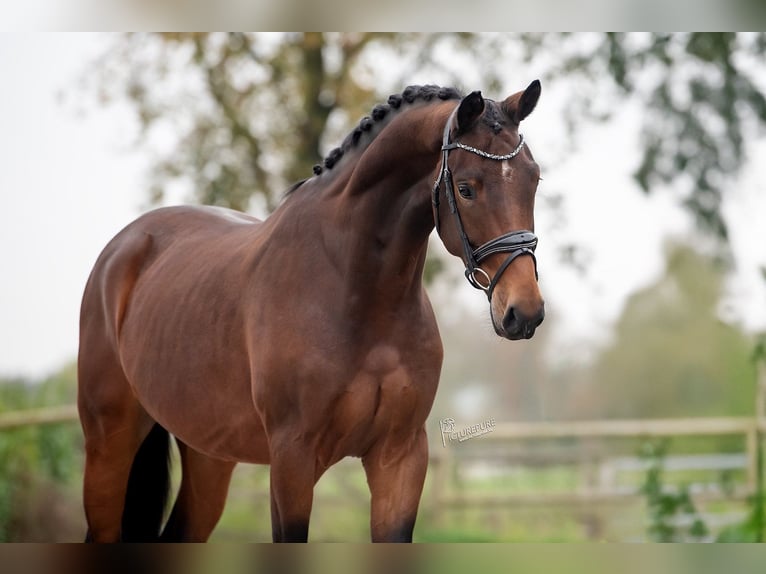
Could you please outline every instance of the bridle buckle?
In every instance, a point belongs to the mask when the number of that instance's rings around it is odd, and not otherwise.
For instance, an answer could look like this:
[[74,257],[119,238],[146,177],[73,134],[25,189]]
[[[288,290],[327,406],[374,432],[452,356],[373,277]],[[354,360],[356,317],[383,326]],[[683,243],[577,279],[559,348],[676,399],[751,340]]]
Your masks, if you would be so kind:
[[[486,292],[488,291],[492,283],[492,281],[487,272],[480,267],[475,267],[471,269],[466,268],[465,275],[469,282],[474,288],[482,290]],[[484,277],[486,284],[484,284],[476,278],[477,273]]]

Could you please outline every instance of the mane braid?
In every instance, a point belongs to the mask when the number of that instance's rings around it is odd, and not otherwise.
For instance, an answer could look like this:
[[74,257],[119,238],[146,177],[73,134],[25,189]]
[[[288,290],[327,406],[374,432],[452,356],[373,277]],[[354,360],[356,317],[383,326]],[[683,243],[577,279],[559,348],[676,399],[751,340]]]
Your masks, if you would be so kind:
[[314,166],[313,171],[315,175],[320,175],[323,171],[332,169],[346,152],[357,146],[363,134],[372,130],[376,123],[381,121],[390,113],[394,113],[404,105],[412,104],[418,101],[431,101],[435,99],[444,100],[460,99],[462,95],[457,89],[450,87],[442,87],[434,85],[413,85],[406,88],[402,93],[389,96],[387,103],[374,106],[369,115],[362,118],[359,124],[343,141],[340,147],[333,149],[324,159],[322,163]]

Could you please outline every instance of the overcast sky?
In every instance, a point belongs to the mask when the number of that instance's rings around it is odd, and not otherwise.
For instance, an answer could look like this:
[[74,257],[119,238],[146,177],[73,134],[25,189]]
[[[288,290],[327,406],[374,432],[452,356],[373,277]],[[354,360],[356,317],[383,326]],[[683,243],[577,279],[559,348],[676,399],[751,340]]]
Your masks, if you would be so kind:
[[[76,355],[79,305],[84,284],[97,255],[109,239],[140,213],[146,200],[145,170],[148,163],[141,151],[129,147],[135,124],[125,108],[92,109],[84,116],[75,113],[75,106],[61,104],[61,92],[77,97],[76,80],[107,40],[100,35],[0,35],[0,244],[0,376],[16,375],[39,376],[52,372]],[[667,237],[688,235],[690,228],[686,216],[662,193],[646,198],[629,179],[637,158],[637,114],[627,107],[611,125],[586,129],[578,136],[578,150],[566,150],[555,110],[564,102],[563,95],[544,91],[539,106],[522,130],[537,159],[545,165],[537,213],[541,282],[557,344],[564,348],[572,341],[603,341],[630,293],[656,279],[663,270],[662,247]],[[766,265],[766,232],[762,229],[766,206],[766,145],[761,141],[725,206],[738,265],[722,307],[725,318],[742,323],[749,330],[766,328],[766,288],[758,275],[758,265]],[[562,241],[575,239],[593,253],[590,269],[585,278],[557,261],[555,249]],[[486,313],[486,298],[461,282],[451,295],[475,312]],[[564,191],[565,221],[557,220],[545,206],[544,195]],[[463,267],[455,258],[452,271],[459,274]],[[437,314],[445,318],[450,310],[437,308]],[[448,296],[440,291],[438,301]]]

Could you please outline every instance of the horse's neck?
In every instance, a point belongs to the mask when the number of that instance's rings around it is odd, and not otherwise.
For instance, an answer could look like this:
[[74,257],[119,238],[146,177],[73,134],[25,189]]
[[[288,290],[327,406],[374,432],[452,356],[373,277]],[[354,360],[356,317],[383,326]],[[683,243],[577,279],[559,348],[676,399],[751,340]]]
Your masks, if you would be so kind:
[[391,296],[419,293],[429,234],[433,228],[433,222],[427,185],[416,183],[408,188],[404,186],[391,188],[381,185],[368,194],[353,196],[353,202],[357,204],[338,211],[338,215],[347,222],[338,251],[343,260],[350,282],[365,283],[367,289],[378,299],[381,293]]
[[350,280],[367,283],[367,287],[380,299],[380,293],[392,297],[414,294],[419,297],[428,238],[433,227],[430,189],[438,161],[442,127],[451,109],[449,105],[433,105],[409,110],[393,120],[361,154],[348,175],[342,191],[337,197],[336,225],[343,230],[345,246],[339,246],[339,252],[344,255]]
[[430,189],[439,158],[441,130],[452,107],[439,104],[408,110],[393,120],[365,149],[347,157],[337,167],[337,171],[324,174],[304,188],[296,190],[295,194],[313,194],[302,208],[296,205],[296,212],[306,219],[306,224],[318,226],[333,266],[339,269],[345,283],[344,291],[364,306],[397,305],[410,296],[419,299],[428,238],[433,227]]

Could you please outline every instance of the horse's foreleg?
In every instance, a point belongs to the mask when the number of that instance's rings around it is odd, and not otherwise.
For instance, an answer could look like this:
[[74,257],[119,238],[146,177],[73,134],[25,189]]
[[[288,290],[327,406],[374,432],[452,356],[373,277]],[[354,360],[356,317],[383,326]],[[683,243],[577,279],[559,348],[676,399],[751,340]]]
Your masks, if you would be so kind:
[[374,446],[362,459],[371,493],[371,538],[373,542],[411,542],[418,508],[426,473],[428,461],[428,448],[425,430],[421,428],[414,439],[400,446],[392,446],[384,440]]
[[189,447],[181,441],[177,441],[182,463],[182,479],[180,489],[172,511],[161,537],[162,541],[185,542],[203,542],[207,540],[217,524],[224,509],[232,473],[237,463],[210,458]]
[[318,477],[315,476],[315,454],[295,441],[285,440],[281,441],[272,441],[271,448],[270,477],[272,528],[272,537],[274,542],[307,542],[308,538],[309,523],[313,500],[313,488]]

